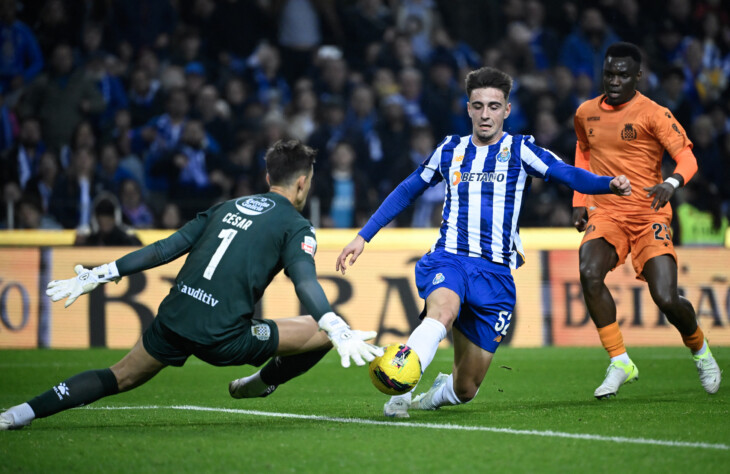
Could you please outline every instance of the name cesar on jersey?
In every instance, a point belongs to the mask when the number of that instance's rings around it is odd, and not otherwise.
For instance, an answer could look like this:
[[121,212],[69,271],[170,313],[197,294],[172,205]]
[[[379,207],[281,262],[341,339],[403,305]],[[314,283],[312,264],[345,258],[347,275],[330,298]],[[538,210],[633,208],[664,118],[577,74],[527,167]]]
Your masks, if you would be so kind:
[[238,214],[229,212],[222,218],[222,222],[244,230],[246,230],[250,227],[253,222],[250,220],[241,216]]

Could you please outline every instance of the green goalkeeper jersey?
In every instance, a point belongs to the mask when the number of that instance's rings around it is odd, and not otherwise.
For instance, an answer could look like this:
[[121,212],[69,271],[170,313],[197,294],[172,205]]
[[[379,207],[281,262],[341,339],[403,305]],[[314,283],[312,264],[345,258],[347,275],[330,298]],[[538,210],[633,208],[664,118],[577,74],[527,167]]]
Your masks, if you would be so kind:
[[163,324],[181,336],[202,344],[210,344],[226,339],[241,330],[244,320],[252,317],[255,305],[277,273],[302,260],[310,261],[313,266],[316,247],[315,231],[310,222],[302,216],[286,198],[276,193],[269,193],[243,197],[218,204],[201,213],[178,231],[190,245],[188,257],[176,278],[174,286],[159,307],[158,317]]

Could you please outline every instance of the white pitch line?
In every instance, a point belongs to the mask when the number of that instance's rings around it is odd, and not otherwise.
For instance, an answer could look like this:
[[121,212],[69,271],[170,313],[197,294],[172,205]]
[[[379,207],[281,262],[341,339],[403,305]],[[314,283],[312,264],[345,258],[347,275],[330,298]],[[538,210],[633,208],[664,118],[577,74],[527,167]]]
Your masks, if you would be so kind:
[[730,450],[730,445],[698,442],[671,441],[646,438],[634,438],[561,432],[549,430],[544,431],[478,426],[432,423],[399,422],[352,418],[331,417],[327,416],[271,412],[252,410],[220,408],[184,405],[178,406],[111,406],[103,407],[87,406],[82,409],[103,410],[135,410],[166,409],[211,412],[228,413],[276,418],[284,418],[331,422],[336,423],[419,428],[462,431],[475,431],[532,436],[563,438],[633,444],[725,450]]

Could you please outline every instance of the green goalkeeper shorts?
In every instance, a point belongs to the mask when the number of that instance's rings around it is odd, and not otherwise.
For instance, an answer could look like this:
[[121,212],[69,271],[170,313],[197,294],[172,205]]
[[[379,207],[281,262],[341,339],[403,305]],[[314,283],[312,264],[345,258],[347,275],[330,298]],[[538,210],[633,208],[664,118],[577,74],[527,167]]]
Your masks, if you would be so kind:
[[183,366],[189,356],[194,355],[200,359],[214,366],[229,366],[248,365],[259,366],[275,354],[278,347],[279,334],[277,325],[271,320],[252,319],[247,321],[242,331],[227,339],[211,345],[204,345],[190,340],[172,331],[163,324],[159,318],[155,318],[152,323],[143,334],[143,344],[147,352],[153,357],[164,364],[178,367]]

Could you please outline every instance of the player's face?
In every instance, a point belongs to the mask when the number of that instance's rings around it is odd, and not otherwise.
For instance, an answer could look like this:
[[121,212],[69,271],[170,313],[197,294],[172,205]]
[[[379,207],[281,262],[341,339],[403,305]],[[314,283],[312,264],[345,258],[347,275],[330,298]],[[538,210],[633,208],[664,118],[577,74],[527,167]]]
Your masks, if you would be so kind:
[[635,94],[637,84],[641,76],[641,71],[638,63],[632,57],[614,57],[608,56],[604,62],[603,71],[603,85],[606,96],[606,102],[611,105],[618,105],[629,101]]
[[472,134],[475,145],[480,146],[490,145],[497,142],[501,138],[504,120],[508,117],[512,106],[507,101],[503,92],[499,89],[488,87],[473,90],[469,99],[468,108],[468,113],[472,121],[473,129]]

